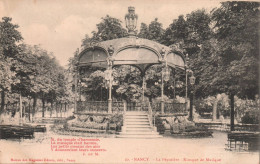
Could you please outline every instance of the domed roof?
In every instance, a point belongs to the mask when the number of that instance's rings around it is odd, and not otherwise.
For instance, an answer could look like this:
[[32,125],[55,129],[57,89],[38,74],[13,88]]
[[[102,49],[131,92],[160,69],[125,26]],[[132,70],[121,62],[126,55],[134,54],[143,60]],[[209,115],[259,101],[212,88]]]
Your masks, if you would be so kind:
[[113,59],[113,66],[120,65],[132,65],[137,67],[143,72],[150,66],[156,64],[166,62],[168,66],[184,69],[185,65],[185,59],[183,54],[181,50],[176,46],[168,47],[166,46],[151,40],[131,36],[129,37],[121,38],[99,42],[81,51],[79,56],[78,61],[79,66],[87,66],[108,68],[108,58]]

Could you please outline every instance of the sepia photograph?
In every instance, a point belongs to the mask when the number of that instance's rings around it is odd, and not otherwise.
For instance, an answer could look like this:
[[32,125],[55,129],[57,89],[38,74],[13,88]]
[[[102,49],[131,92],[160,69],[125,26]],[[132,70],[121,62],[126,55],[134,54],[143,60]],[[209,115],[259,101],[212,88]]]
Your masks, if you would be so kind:
[[260,164],[260,130],[259,63],[260,1],[189,0],[0,0],[0,164],[16,164],[21,163],[30,164],[117,163],[188,164]]

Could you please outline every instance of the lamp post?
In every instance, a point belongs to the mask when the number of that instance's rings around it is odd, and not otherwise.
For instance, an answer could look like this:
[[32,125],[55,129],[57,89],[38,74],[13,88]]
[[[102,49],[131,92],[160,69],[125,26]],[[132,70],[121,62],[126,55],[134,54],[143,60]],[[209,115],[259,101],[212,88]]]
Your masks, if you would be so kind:
[[161,112],[163,115],[164,111],[164,98],[163,100],[164,94],[164,81],[167,81],[165,82],[169,81],[170,77],[170,72],[168,66],[167,68],[167,64],[166,62],[164,69],[163,67],[162,72],[161,87]]

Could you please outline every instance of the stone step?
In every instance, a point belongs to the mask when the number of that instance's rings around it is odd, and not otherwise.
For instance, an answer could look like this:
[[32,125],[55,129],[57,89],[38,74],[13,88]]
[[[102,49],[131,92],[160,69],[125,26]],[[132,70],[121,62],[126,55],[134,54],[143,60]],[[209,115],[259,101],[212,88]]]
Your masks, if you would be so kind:
[[119,132],[120,135],[159,135],[159,133],[158,132],[150,131],[143,131],[145,132],[141,131],[132,131],[128,132]]
[[122,138],[159,138],[163,137],[156,131],[154,131],[155,129],[150,124],[149,118],[147,112],[134,111],[132,112],[127,112],[125,113],[123,122],[124,126],[122,127],[123,131],[119,133],[120,134],[115,137]]
[[125,115],[124,118],[148,118],[148,116],[146,115]]
[[122,121],[127,122],[141,122],[139,123],[145,122],[149,122],[149,119],[125,119]]
[[125,120],[146,120],[150,118],[147,117],[124,117]]
[[162,138],[162,136],[160,135],[136,135],[132,134],[134,135],[118,135],[115,137],[120,138],[141,138],[139,139],[148,138]]
[[149,122],[148,123],[151,121],[147,120],[138,120],[134,121],[130,120],[125,120],[124,123],[136,123],[134,122],[138,123],[142,123],[140,124],[145,123]]
[[124,125],[124,127],[129,128],[151,128],[150,124],[142,124],[144,125],[136,124],[126,124],[128,125]]
[[124,122],[124,125],[150,125],[150,122],[148,121],[146,122]]
[[124,112],[128,114],[129,112],[131,114],[132,113],[143,114],[143,113],[147,114],[147,111],[128,111]]
[[132,121],[146,121],[150,119],[147,118],[132,118],[128,119],[130,118],[126,118],[123,120]]
[[148,116],[148,114],[146,113],[125,113],[125,116]]
[[135,129],[126,129],[125,132],[151,132],[152,131],[151,127],[150,129],[146,128],[139,128]]

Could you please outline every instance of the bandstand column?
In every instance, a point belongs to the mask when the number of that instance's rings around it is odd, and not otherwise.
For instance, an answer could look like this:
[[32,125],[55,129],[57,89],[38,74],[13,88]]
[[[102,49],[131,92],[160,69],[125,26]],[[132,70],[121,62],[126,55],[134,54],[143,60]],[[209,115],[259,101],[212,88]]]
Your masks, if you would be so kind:
[[163,100],[164,92],[164,82],[163,77],[164,79],[163,74],[163,70],[162,72],[161,85],[161,114],[164,114],[164,98]]
[[79,87],[78,85],[79,89],[79,100],[81,103],[81,79],[79,79]]
[[188,65],[189,59],[188,54],[186,54],[185,59],[185,101],[186,105],[185,106],[185,111],[189,110],[188,109]]
[[145,83],[145,77],[143,75],[142,81],[143,79],[142,84],[142,100],[144,103],[144,97]]
[[114,48],[111,44],[108,48],[109,57],[107,59],[108,64],[109,80],[109,91],[108,106],[108,113],[112,113],[112,84],[113,80],[112,77],[113,79],[112,73],[112,69],[114,58],[113,59]]
[[78,67],[76,64],[76,71],[75,76],[74,80],[75,78],[74,85],[74,90],[75,88],[74,95],[74,112],[77,113],[77,90],[78,76]]
[[105,78],[107,82],[108,88],[108,113],[112,113],[112,80],[113,82],[112,77],[112,66],[109,66],[105,72]]
[[113,76],[110,76],[109,83],[109,92],[108,105],[108,113],[112,113],[112,78],[111,77]]
[[188,100],[188,77],[187,70],[187,66],[185,66],[185,103],[186,103],[185,107],[185,111],[187,111],[187,107],[188,103],[187,104]]

